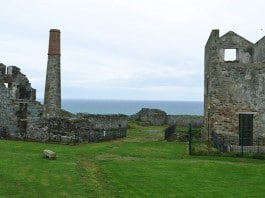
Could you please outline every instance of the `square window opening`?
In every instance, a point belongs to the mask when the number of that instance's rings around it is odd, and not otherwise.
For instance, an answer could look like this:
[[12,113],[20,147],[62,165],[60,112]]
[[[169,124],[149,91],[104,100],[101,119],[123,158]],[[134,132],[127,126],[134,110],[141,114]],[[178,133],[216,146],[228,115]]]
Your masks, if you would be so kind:
[[224,49],[224,61],[229,62],[233,62],[238,61],[237,56],[237,49]]

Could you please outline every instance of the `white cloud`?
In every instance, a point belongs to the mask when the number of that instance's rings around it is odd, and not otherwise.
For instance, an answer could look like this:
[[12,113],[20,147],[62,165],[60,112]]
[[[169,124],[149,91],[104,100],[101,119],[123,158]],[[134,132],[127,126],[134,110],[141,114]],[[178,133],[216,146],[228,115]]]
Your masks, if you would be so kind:
[[63,97],[91,98],[148,99],[203,100],[203,69],[204,46],[212,29],[218,28],[222,34],[232,30],[243,36],[254,43],[265,34],[259,29],[265,29],[263,21],[264,15],[264,2],[260,0],[254,0],[250,2],[246,0],[177,0],[96,0],[31,0],[17,1],[13,0],[5,1],[0,1],[1,5],[0,22],[1,26],[0,37],[0,62],[9,65],[17,65],[29,77],[33,87],[37,88],[38,97],[43,97],[43,93],[47,58],[48,39],[49,29],[54,28],[61,29],[62,49],[62,81]]

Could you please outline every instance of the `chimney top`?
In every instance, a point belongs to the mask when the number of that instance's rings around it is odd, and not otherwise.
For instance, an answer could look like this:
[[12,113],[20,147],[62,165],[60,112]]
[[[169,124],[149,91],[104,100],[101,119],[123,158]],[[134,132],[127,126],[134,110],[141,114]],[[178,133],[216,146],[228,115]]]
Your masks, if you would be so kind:
[[60,30],[58,29],[50,29],[49,45],[48,55],[60,55]]
[[50,29],[50,32],[60,32],[60,30],[58,29]]

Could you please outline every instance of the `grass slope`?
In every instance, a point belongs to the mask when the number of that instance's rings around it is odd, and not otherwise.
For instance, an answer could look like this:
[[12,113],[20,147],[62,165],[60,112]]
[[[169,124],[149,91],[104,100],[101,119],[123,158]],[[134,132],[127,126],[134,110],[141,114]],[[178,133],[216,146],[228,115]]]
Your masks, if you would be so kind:
[[[0,140],[0,197],[264,197],[265,170],[264,161],[251,159],[222,157],[187,156],[187,143],[167,142],[163,140],[163,131],[166,127],[141,127],[134,123],[130,123],[128,138],[108,142],[85,144],[77,146],[71,146],[25,142],[10,141]],[[47,160],[42,157],[42,150],[47,148],[56,151],[58,158],[54,160]]]

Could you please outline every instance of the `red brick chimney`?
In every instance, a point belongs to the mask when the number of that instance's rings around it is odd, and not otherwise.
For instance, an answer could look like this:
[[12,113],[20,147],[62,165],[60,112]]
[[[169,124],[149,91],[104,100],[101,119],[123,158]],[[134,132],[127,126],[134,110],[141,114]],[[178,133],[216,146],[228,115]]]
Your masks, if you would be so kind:
[[60,30],[56,29],[51,29],[50,31],[49,44],[48,55],[58,55],[62,54],[60,52]]

